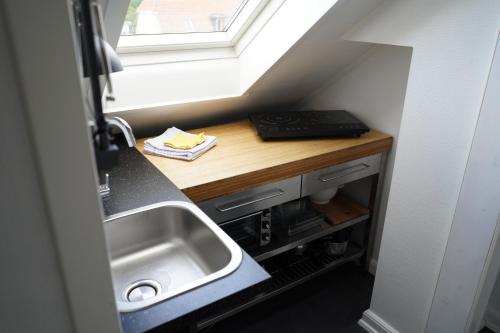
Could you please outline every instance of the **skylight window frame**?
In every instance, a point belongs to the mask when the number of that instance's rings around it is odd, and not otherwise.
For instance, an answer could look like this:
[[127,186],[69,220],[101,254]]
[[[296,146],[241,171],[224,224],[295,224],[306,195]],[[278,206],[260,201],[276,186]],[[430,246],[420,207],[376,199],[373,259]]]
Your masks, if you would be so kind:
[[118,42],[117,51],[119,54],[181,50],[234,47],[262,10],[271,0],[249,0],[238,8],[228,24],[228,28],[226,31],[216,32],[175,33],[155,34],[121,35]]

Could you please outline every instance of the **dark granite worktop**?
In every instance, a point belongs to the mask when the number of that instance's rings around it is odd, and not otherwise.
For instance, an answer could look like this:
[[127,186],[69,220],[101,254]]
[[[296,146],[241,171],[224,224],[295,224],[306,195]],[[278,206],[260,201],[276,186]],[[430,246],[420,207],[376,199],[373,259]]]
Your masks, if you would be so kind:
[[[120,314],[123,332],[142,332],[154,329],[171,331],[185,327],[195,327],[196,321],[204,319],[207,313],[212,314],[218,307],[227,306],[227,300],[237,298],[243,294],[248,296],[254,289],[257,294],[263,284],[270,278],[269,274],[247,254],[243,250],[243,259],[239,269],[225,277],[142,310]],[[177,187],[142,156],[135,148],[120,147],[119,165],[108,171],[110,178],[111,195],[103,199],[103,207],[106,216],[155,203],[170,200],[190,201]]]
[[134,148],[124,147],[120,147],[119,154],[119,165],[108,171],[111,194],[103,199],[103,206],[105,215],[108,216],[159,202],[174,200],[192,202],[172,182],[161,173],[146,159]]

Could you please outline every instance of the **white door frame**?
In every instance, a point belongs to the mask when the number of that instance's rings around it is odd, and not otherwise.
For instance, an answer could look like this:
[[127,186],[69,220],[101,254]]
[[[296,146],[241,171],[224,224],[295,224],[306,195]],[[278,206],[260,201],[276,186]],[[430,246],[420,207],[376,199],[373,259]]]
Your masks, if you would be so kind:
[[495,285],[500,268],[500,216],[499,216],[492,244],[491,245],[486,263],[476,295],[469,316],[465,332],[470,333],[477,333],[482,327],[484,323],[484,318],[487,311],[489,300]]
[[498,217],[500,212],[500,143],[498,128],[500,121],[500,54],[499,39],[497,39],[497,47],[494,55],[472,144],[449,236],[443,261],[427,323],[426,332],[465,332],[477,302],[476,298],[487,270],[488,257],[494,240]]
[[77,332],[120,332],[120,324],[114,300],[110,269],[102,223],[102,207],[97,191],[97,177],[89,130],[85,117],[80,68],[77,63],[75,36],[70,1],[64,0],[39,1],[34,0],[4,0],[3,5],[16,62],[16,70],[20,79],[19,85],[23,95],[23,100],[40,177],[42,181],[42,189],[63,274],[65,289],[72,316],[73,326]]

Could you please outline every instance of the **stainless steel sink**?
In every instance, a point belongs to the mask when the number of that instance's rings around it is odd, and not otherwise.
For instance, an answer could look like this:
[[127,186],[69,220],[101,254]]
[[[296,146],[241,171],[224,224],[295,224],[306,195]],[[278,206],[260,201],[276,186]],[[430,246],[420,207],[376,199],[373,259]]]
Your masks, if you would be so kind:
[[111,258],[111,267],[116,301],[120,313],[138,310],[213,281],[231,273],[241,264],[242,252],[238,245],[228,236],[206,215],[194,204],[177,201],[169,201],[130,211],[109,217],[103,224]]

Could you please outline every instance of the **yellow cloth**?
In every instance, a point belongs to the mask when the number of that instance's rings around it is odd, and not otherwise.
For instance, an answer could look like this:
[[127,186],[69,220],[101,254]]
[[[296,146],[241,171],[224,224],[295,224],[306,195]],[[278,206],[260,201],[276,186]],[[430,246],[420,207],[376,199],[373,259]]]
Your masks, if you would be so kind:
[[164,142],[164,145],[170,147],[177,149],[182,149],[186,150],[191,149],[198,145],[202,143],[206,140],[204,133],[199,133],[201,134],[189,136],[184,134],[178,133],[180,134],[177,134],[171,139]]

